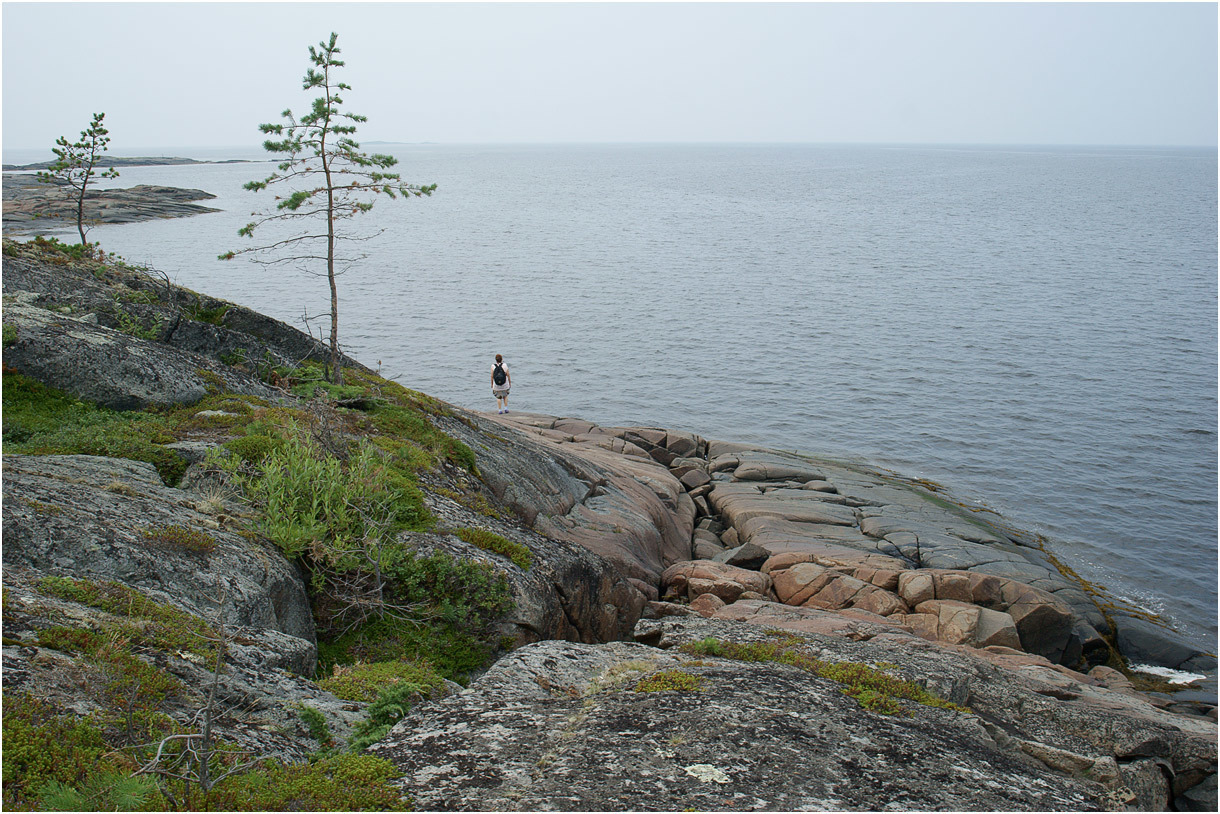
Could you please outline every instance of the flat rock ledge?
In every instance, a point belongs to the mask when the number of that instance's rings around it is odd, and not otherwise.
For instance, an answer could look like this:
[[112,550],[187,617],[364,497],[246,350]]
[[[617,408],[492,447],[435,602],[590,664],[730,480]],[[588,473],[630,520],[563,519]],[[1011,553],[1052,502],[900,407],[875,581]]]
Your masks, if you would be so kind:
[[738,601],[771,603],[811,611],[803,617],[780,609],[763,615],[825,626],[825,612],[836,614],[835,625],[907,635],[954,646],[1001,647],[1087,670],[1110,662],[1115,641],[1132,660],[1188,671],[1214,671],[1216,657],[1188,646],[1166,629],[1120,613],[1105,612],[1072,574],[1063,574],[1037,541],[1008,528],[996,514],[959,504],[930,488],[864,466],[705,439],[695,434],[650,427],[601,427],[584,420],[525,413],[476,417],[546,449],[545,460],[559,463],[570,486],[561,502],[537,486],[526,496],[518,472],[504,478],[529,506],[537,530],[584,545],[614,563],[649,600],[648,616],[693,612],[706,616],[732,614],[746,622],[760,611],[732,610]]
[[[200,190],[151,185],[138,185],[126,188],[87,190],[84,206],[85,224],[118,224],[160,219],[184,217],[221,211],[195,202],[215,198],[213,194]],[[44,233],[76,229],[76,204],[72,191],[55,184],[38,183],[32,174],[5,173],[3,180],[3,233]]]

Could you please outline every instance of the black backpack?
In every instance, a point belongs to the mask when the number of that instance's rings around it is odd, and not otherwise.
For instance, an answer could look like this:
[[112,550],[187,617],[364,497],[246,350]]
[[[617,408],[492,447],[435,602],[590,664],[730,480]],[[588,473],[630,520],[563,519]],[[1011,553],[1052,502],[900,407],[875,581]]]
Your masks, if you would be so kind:
[[496,363],[493,374],[493,381],[497,386],[501,386],[505,384],[507,377],[501,363]]

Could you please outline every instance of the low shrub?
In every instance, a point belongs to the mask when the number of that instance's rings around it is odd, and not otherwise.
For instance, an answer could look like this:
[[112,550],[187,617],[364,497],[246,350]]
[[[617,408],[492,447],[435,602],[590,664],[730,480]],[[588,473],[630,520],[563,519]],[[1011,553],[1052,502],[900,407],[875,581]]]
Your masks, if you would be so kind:
[[271,763],[253,771],[230,778],[214,788],[208,797],[206,809],[224,811],[410,811],[410,802],[394,784],[400,773],[390,761],[367,755],[337,754],[306,764],[289,764]]
[[320,687],[345,700],[365,702],[373,702],[380,692],[391,686],[400,684],[409,687],[415,692],[427,695],[443,683],[443,678],[425,661],[394,660],[374,663],[358,662],[351,665],[334,665],[332,675],[317,682]]
[[18,690],[5,689],[2,700],[3,758],[2,764],[4,809],[29,808],[46,785],[52,782],[73,785],[82,780],[90,767],[108,763],[109,748],[104,740],[102,728],[90,718],[69,714],[60,714],[48,704]]

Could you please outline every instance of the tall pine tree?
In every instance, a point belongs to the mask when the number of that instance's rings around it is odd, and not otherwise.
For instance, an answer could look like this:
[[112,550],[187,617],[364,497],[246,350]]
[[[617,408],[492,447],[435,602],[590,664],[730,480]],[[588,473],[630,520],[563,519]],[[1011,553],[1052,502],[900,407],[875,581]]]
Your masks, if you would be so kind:
[[333,383],[343,384],[339,349],[337,275],[345,269],[339,267],[356,259],[337,256],[337,241],[355,237],[340,230],[341,222],[372,210],[376,196],[430,196],[437,186],[405,184],[398,174],[387,171],[398,162],[393,156],[363,153],[354,138],[357,124],[367,121],[367,117],[343,110],[340,92],[352,89],[334,78],[334,70],[346,64],[338,59],[337,34],[331,33],[329,40],[309,49],[311,65],[303,80],[303,89],[320,91],[309,112],[298,120],[289,109],[282,114],[287,123],[260,125],[260,131],[269,137],[263,145],[268,152],[285,157],[275,172],[263,180],[246,183],[245,189],[258,192],[284,183],[288,188],[287,194],[277,195],[275,206],[238,231],[240,236],[252,237],[257,229],[270,223],[325,219],[325,233],[302,224],[290,235],[268,244],[222,254],[221,260],[249,253],[261,263],[302,263],[306,271],[324,262],[330,290],[330,357]]

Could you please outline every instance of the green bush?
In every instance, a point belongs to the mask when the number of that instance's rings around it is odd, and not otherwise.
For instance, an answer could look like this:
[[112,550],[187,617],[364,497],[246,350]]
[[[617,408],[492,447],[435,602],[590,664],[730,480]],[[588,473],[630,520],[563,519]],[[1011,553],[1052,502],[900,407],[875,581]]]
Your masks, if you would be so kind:
[[2,328],[3,338],[2,342],[5,349],[19,341],[18,340],[18,333],[15,327],[5,323]]
[[368,442],[361,443],[345,463],[322,452],[296,434],[290,434],[279,448],[271,450],[259,466],[257,476],[242,478],[242,486],[263,508],[262,530],[291,558],[306,552],[326,558],[333,568],[364,564],[357,555],[367,535],[377,536],[406,529],[423,529],[430,521],[418,490],[384,461],[381,453]]
[[400,775],[395,766],[387,760],[367,755],[341,754],[323,758],[311,763],[287,765],[272,763],[256,770],[230,778],[213,789],[206,803],[209,810],[232,811],[397,811],[410,810],[410,802],[393,783]]
[[59,714],[47,704],[20,691],[6,689],[3,695],[3,759],[2,763],[4,808],[8,810],[29,806],[47,784],[53,781],[73,786],[82,779],[89,768],[108,761],[104,759],[110,751],[104,740],[102,729],[89,718]]
[[384,616],[329,641],[319,640],[320,665],[327,671],[332,665],[401,660],[424,660],[444,677],[462,681],[472,672],[484,666],[491,656],[492,646],[487,640],[495,622],[513,607],[512,595],[505,577],[487,564],[456,559],[442,553],[419,558],[410,552],[392,550],[383,569],[391,597],[396,604],[417,608],[415,619]]
[[458,528],[453,533],[458,537],[468,543],[478,547],[501,555],[509,559],[524,571],[528,571],[532,564],[532,554],[527,547],[484,529],[476,528]]

